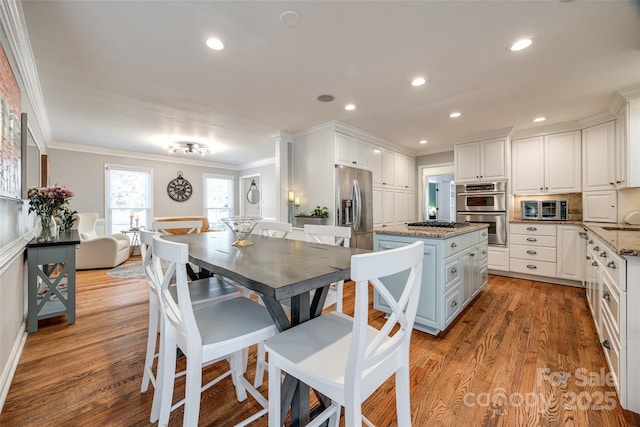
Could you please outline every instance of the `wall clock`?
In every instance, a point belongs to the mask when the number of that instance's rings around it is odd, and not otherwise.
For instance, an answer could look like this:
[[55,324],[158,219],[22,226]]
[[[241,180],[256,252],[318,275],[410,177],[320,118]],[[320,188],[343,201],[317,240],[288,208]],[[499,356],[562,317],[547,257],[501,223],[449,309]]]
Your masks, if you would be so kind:
[[188,200],[191,196],[193,191],[191,183],[183,177],[182,171],[178,171],[177,178],[172,179],[169,183],[167,187],[167,192],[170,198],[176,201],[181,202]]

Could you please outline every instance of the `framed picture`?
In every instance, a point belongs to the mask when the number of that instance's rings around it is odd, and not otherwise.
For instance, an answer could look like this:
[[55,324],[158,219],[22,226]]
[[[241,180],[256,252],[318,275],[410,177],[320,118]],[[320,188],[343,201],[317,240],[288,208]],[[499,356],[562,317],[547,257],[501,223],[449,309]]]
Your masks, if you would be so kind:
[[47,155],[43,154],[42,156],[41,154],[41,175],[40,173],[41,181],[41,187],[45,187],[49,186],[50,178],[50,162]]
[[18,199],[22,197],[22,169],[21,110],[20,91],[7,57],[3,48],[0,43],[0,160],[0,196]]

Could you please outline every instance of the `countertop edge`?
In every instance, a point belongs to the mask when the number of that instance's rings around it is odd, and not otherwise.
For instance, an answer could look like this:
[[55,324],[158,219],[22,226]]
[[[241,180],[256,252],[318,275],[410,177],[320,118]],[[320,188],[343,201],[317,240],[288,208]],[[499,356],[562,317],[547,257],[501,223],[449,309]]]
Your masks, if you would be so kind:
[[429,228],[429,229],[417,227],[415,228],[410,228],[406,225],[377,228],[374,229],[374,234],[381,234],[429,238],[444,239],[461,235],[480,230],[490,226],[487,224],[473,224],[462,227],[451,229],[447,228],[437,229]]

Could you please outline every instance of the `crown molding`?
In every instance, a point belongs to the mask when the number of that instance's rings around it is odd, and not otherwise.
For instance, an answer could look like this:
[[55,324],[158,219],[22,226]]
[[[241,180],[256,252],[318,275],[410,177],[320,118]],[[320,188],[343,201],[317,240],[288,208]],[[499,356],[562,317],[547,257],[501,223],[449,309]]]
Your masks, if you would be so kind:
[[15,59],[17,68],[17,72],[20,76],[34,116],[30,122],[33,126],[38,128],[44,140],[45,146],[51,139],[51,132],[35,62],[25,21],[20,1],[16,0],[4,0],[0,2],[0,20],[5,31],[11,51]]

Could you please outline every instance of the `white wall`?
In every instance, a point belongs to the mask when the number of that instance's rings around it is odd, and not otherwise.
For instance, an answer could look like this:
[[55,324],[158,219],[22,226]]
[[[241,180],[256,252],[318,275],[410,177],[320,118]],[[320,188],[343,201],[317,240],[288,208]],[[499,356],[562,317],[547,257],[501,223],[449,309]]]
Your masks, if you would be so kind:
[[[144,167],[153,169],[153,189],[154,195],[153,216],[157,217],[178,216],[199,216],[204,215],[203,174],[209,174],[233,176],[237,190],[239,171],[231,169],[226,169],[179,163],[183,159],[149,160],[128,156],[98,154],[49,148],[49,157],[51,164],[51,179],[71,190],[75,195],[70,201],[71,207],[79,212],[97,212],[102,219],[105,213],[105,195],[104,168],[106,164],[126,166]],[[166,191],[167,183],[177,176],[177,171],[182,171],[184,177],[190,181],[193,187],[193,196],[185,202],[176,202],[169,198]],[[234,207],[238,206],[237,191],[234,191]]]
[[618,193],[618,222],[622,222],[625,216],[630,212],[636,210],[640,210],[640,188],[629,188],[631,189],[619,190]]
[[277,210],[278,196],[275,181],[275,164],[270,164],[258,167],[244,169],[240,172],[240,176],[248,176],[256,174],[260,175],[261,186],[260,190],[261,190],[262,217],[266,219],[277,220]]

